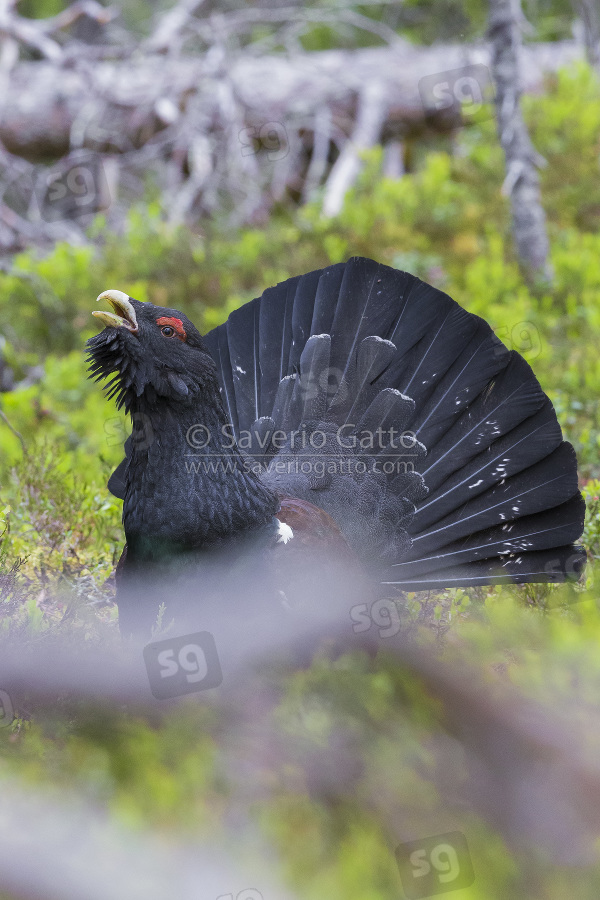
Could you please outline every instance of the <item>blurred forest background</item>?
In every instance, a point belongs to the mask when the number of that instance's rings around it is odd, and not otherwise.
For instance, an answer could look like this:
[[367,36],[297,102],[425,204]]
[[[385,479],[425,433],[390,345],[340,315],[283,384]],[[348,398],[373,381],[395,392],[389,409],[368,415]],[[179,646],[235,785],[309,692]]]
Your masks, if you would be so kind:
[[[404,895],[393,851],[400,844],[460,831],[466,837],[475,875],[472,885],[452,884],[455,898],[595,898],[600,894],[600,781],[596,753],[600,735],[600,592],[596,575],[600,540],[600,10],[595,0],[498,0],[405,0],[398,2],[241,3],[235,0],[98,4],[93,0],[0,0],[0,687],[15,708],[0,731],[0,897],[208,897],[386,900]],[[321,647],[310,665],[264,662],[253,682],[216,699],[204,695],[157,709],[139,686],[120,693],[98,675],[120,659],[113,570],[122,545],[121,504],[105,489],[129,426],[86,377],[82,344],[97,330],[90,315],[96,295],[108,288],[186,312],[203,332],[274,283],[354,255],[367,256],[421,276],[488,321],[506,345],[523,353],[554,403],[566,437],[576,448],[589,513],[584,540],[590,561],[583,583],[414,593],[394,598],[401,628],[391,630],[443,665],[428,672],[393,639],[376,642],[392,619],[373,620],[374,645],[332,653]],[[184,844],[192,857],[214,840],[226,858],[210,885],[167,891],[173,871],[198,878],[193,861],[176,855]],[[74,660],[87,648],[99,662],[93,677],[59,675],[52,652]],[[496,115],[493,94],[518,98],[518,120]],[[479,695],[452,679],[464,669]],[[534,219],[520,222],[523,189]],[[32,663],[27,675],[15,665],[15,650]],[[251,711],[242,723],[236,717],[240,703]],[[506,72],[506,52],[521,69]],[[249,876],[233,875],[232,858]]]

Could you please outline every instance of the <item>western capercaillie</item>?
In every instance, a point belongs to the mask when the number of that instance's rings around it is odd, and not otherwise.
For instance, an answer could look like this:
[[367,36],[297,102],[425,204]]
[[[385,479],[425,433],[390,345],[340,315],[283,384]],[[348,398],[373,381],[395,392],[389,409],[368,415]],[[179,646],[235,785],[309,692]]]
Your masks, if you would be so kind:
[[149,629],[156,618],[156,602],[131,601],[124,586],[142,574],[190,571],[210,552],[230,567],[243,547],[252,547],[257,559],[276,559],[268,574],[278,595],[289,601],[290,583],[277,584],[282,570],[306,570],[331,553],[387,590],[564,580],[581,574],[586,553],[574,543],[582,533],[584,512],[573,448],[564,441],[553,407],[527,362],[517,352],[507,350],[484,320],[465,311],[447,295],[413,276],[366,259],[357,258],[283,282],[231,314],[227,322],[202,337],[187,317],[177,311],[139,302],[116,290],[101,294],[115,311],[94,313],[107,327],[88,342],[91,376],[110,380],[107,393],[132,416],[133,432],[126,444],[126,457],[109,480],[109,489],[122,500],[127,552],[119,566],[117,595],[122,630]]

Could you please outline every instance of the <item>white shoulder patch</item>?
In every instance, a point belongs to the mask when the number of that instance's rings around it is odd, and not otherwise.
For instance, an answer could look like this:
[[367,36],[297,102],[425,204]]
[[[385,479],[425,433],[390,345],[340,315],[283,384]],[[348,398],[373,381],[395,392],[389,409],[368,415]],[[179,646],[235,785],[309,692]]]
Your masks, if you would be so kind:
[[280,521],[279,526],[277,533],[277,543],[282,542],[285,544],[293,538],[293,531],[291,527],[285,523],[281,522]]

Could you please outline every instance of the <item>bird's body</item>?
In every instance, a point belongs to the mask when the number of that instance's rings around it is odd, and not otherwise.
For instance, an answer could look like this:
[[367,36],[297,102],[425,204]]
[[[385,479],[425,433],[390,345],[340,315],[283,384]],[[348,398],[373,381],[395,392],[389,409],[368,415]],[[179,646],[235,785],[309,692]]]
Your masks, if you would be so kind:
[[[554,411],[526,361],[506,349],[483,320],[468,313],[444,294],[410,275],[364,259],[357,258],[280,284],[232,314],[227,322],[202,338],[182,313],[133,300],[117,292],[105,292],[116,313],[98,314],[108,327],[89,343],[92,373],[99,379],[115,373],[111,394],[131,413],[135,430],[126,445],[127,455],[108,485],[124,502],[123,519],[128,548],[122,574],[125,580],[208,558],[209,552],[231,562],[244,548],[266,563],[275,589],[289,600],[290,577],[282,590],[286,568],[295,576],[334,555],[345,570],[363,573],[389,590],[484,584],[506,581],[555,581],[579,574],[586,555],[573,544],[582,532],[584,505],[578,490],[575,453],[563,439]],[[127,606],[125,630],[135,630],[139,602],[121,590],[120,615]],[[151,603],[142,618],[145,629],[156,612]]]

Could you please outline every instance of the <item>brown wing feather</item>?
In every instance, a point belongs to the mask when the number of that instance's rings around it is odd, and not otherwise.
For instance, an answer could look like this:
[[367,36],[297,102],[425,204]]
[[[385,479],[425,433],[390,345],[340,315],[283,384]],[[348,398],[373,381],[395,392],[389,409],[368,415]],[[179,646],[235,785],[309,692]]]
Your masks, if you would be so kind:
[[285,543],[279,541],[269,550],[270,564],[275,575],[276,583],[288,606],[295,609],[331,609],[335,606],[349,608],[369,593],[370,580],[358,558],[347,542],[334,519],[322,509],[302,499],[283,497],[277,518],[292,529],[293,537]]
[[284,546],[296,551],[300,548],[326,555],[332,554],[344,558],[355,560],[356,558],[334,519],[327,513],[318,507],[305,500],[294,498],[282,498],[280,510],[277,514],[277,519],[292,528],[294,539]]

